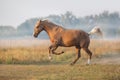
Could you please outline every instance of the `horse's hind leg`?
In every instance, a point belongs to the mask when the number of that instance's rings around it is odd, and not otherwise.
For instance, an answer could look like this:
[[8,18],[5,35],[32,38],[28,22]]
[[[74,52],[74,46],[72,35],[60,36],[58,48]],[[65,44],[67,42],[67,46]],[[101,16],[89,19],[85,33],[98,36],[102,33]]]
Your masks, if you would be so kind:
[[71,64],[72,65],[74,65],[81,56],[80,50],[82,49],[80,47],[76,47],[77,57]]
[[92,52],[87,48],[83,48],[88,55],[89,55],[88,58],[88,62],[86,63],[90,64],[90,61],[92,56]]

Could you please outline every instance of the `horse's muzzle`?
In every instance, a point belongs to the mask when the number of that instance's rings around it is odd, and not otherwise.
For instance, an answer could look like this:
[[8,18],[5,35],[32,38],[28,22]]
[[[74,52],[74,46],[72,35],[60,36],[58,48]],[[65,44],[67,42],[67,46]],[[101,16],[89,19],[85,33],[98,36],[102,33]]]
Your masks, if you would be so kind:
[[38,35],[34,34],[33,35],[36,39]]

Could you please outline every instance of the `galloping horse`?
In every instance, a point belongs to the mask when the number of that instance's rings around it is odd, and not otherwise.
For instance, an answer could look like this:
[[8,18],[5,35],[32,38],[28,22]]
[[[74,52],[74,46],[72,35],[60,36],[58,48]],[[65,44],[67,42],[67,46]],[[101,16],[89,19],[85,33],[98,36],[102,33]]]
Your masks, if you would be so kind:
[[[43,21],[39,20],[39,22],[38,20],[34,28],[34,34],[33,32],[34,37],[37,37],[40,32],[44,30],[45,31],[46,31],[49,37],[52,44],[51,45],[49,48],[49,59],[52,59],[52,56],[50,55],[54,54],[59,55],[64,53],[63,51],[58,53],[54,51],[60,46],[67,47],[75,46],[77,53],[77,58],[70,64],[73,65],[74,65],[79,58],[81,57],[81,53],[80,52],[82,48],[88,55],[88,64],[90,64],[90,61],[92,56],[92,52],[88,49],[90,41],[89,35],[93,32],[89,32],[91,33],[89,34],[81,30],[76,30],[66,29],[60,26],[48,21],[49,20],[45,20]],[[95,29],[94,32],[95,34]]]

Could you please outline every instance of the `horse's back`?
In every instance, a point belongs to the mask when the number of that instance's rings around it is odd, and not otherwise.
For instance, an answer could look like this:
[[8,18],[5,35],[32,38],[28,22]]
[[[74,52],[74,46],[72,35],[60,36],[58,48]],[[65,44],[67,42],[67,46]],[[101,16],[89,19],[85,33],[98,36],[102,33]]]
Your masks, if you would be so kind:
[[62,32],[62,38],[64,45],[69,46],[73,46],[80,45],[82,48],[83,44],[84,46],[87,41],[88,44],[90,40],[89,37],[88,33],[85,32],[81,30],[72,30],[68,29],[70,30],[64,30],[66,31]]

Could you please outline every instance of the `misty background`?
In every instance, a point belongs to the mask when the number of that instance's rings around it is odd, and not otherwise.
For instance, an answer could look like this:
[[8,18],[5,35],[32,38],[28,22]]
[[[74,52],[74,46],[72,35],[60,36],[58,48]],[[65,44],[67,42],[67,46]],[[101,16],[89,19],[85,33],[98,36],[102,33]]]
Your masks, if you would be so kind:
[[[71,29],[81,29],[87,32],[89,32],[92,28],[96,26],[101,28],[102,32],[103,30],[104,37],[109,38],[120,38],[120,16],[118,12],[110,13],[108,11],[104,11],[104,12],[98,15],[93,15],[82,17],[76,17],[76,16],[72,14],[73,13],[68,11],[64,14],[58,15],[50,15],[46,17],[34,18],[29,19],[22,23],[18,26],[17,27],[17,28],[12,27],[14,26],[0,26],[0,38],[15,38],[13,37],[21,38],[19,37],[23,38],[32,37],[34,25],[35,25],[37,20],[41,19],[42,20],[46,19],[49,20],[54,23],[58,25],[60,25],[66,28]],[[41,32],[43,33],[40,33],[39,37],[41,38],[39,39],[48,39],[48,37],[46,33],[45,32]]]
[[[66,28],[71,29],[81,29],[87,32],[89,32],[92,28],[96,26],[100,27],[103,32],[104,36],[104,38],[114,38],[112,39],[120,38],[120,4],[119,6],[120,1],[118,0],[91,0],[93,1],[87,0],[45,0],[0,0],[0,12],[1,10],[0,17],[0,39],[10,39],[21,38],[19,39],[26,38],[32,38],[33,30],[35,24],[37,20],[41,19],[42,20],[46,19],[58,25],[60,25]],[[48,39],[47,33],[43,32],[39,35],[40,40],[41,39]]]

